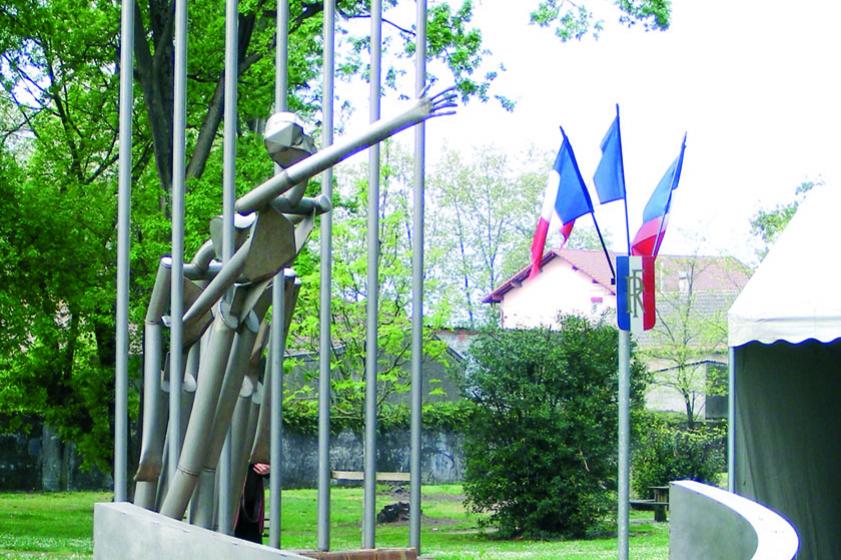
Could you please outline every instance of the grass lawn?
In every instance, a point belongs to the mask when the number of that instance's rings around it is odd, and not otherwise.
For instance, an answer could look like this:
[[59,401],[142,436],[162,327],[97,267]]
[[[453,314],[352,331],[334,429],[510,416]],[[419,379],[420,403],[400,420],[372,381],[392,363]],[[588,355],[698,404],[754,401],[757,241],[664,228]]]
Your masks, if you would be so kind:
[[[574,560],[616,558],[616,538],[570,541],[501,541],[478,529],[478,516],[464,511],[460,485],[424,487],[422,539],[423,553],[439,560],[474,559],[495,559],[554,560],[560,558]],[[92,511],[94,502],[111,500],[109,493],[73,493],[39,494],[0,493],[0,558],[23,559],[48,558],[92,558]],[[284,491],[282,509],[282,546],[291,549],[315,548],[316,491],[312,489]],[[331,494],[331,545],[334,550],[359,548],[361,541],[362,488],[333,488]],[[653,522],[652,512],[633,512],[631,523],[631,553],[635,560],[664,560],[668,558],[668,524]],[[407,546],[409,526],[404,522],[377,526],[377,546]],[[397,499],[381,486],[378,508]]]

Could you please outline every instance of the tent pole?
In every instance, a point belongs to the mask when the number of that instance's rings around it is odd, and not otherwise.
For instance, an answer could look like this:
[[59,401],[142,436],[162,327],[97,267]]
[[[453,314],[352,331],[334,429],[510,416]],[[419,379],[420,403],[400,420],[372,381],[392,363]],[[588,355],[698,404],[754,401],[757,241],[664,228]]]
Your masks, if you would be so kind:
[[735,347],[729,347],[729,354],[728,395],[728,437],[727,444],[728,460],[727,464],[728,482],[728,491],[735,494],[735,418],[736,414],[735,375]]

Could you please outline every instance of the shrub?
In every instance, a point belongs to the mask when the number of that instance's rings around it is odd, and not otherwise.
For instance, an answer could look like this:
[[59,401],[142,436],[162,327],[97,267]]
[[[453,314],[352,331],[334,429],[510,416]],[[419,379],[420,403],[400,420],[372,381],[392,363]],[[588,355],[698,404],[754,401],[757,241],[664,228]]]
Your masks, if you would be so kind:
[[633,487],[638,496],[645,497],[649,494],[649,487],[666,485],[671,481],[688,479],[715,485],[718,474],[725,469],[726,426],[722,425],[711,425],[697,424],[692,430],[681,424],[672,424],[663,419],[653,415],[647,415],[643,425],[639,431],[638,442],[633,454]]
[[[472,424],[465,434],[465,490],[468,508],[491,513],[484,523],[496,526],[503,537],[557,535],[567,537],[583,537],[612,511],[616,472],[617,436],[617,332],[611,326],[591,323],[579,316],[560,317],[560,330],[492,330],[482,334],[471,345],[466,375],[465,396],[478,404]],[[645,376],[644,369],[636,360],[632,365],[634,404],[641,407]]]

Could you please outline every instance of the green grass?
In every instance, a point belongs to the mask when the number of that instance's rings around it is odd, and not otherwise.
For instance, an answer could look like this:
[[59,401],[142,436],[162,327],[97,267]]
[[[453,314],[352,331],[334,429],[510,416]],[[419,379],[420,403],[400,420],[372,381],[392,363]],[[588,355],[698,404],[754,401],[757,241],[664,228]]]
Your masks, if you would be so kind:
[[[422,537],[423,553],[439,560],[483,559],[554,560],[612,559],[616,557],[616,539],[609,537],[574,541],[498,540],[478,527],[478,516],[464,511],[460,486],[424,486]],[[92,511],[94,502],[111,500],[111,494],[102,493],[14,494],[0,494],[0,558],[23,559],[50,558],[91,558]],[[316,492],[311,489],[284,491],[282,510],[282,546],[291,549],[315,548]],[[334,550],[358,548],[361,542],[362,489],[358,488],[333,488],[331,494],[331,546]],[[633,512],[631,523],[631,553],[635,560],[665,560],[668,556],[668,524],[654,523],[650,512]],[[408,525],[404,522],[377,526],[377,546],[408,546]],[[380,487],[377,507],[408,497],[390,495],[387,487]]]

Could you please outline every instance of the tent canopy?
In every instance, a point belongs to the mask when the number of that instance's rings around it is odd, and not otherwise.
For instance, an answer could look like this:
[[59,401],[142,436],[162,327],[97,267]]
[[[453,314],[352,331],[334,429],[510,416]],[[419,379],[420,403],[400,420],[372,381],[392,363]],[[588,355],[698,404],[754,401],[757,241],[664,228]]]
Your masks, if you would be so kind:
[[808,339],[828,342],[841,337],[841,260],[836,253],[841,244],[841,189],[826,184],[813,188],[762,263],[729,310],[729,346],[735,347],[754,341],[768,344],[781,340],[796,344]]

